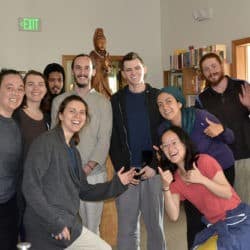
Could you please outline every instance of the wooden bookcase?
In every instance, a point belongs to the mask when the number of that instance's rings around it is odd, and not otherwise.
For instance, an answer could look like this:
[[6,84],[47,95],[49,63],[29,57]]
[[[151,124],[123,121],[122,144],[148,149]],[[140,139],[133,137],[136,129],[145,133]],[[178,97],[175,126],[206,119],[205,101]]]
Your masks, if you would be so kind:
[[180,88],[183,92],[184,95],[192,95],[197,94],[199,93],[202,86],[198,86],[203,83],[200,77],[200,74],[198,69],[192,67],[190,68],[184,68],[180,70],[168,70],[163,72],[164,82],[164,86],[174,86]]
[[184,49],[179,49],[175,50],[173,54],[170,57],[170,68],[176,70],[167,70],[163,72],[164,86],[173,86],[177,87],[182,90],[183,93],[187,100],[187,105],[192,104],[190,105],[194,104],[188,100],[195,99],[195,95],[198,95],[205,87],[205,82],[200,73],[199,66],[199,62],[203,55],[207,53],[212,52],[216,53],[225,61],[224,66],[224,70],[227,75],[230,75],[230,64],[226,63],[226,45],[222,44],[215,44],[204,47],[198,48],[194,48],[194,46],[189,46],[188,50]]
[[[205,85],[205,81],[203,80],[199,69],[194,67],[189,67],[191,68],[183,68],[179,70],[167,70],[163,72],[164,86],[175,86],[179,88],[183,91],[184,96],[191,95],[196,95],[198,94],[204,89]],[[230,76],[231,74],[231,64],[227,63],[224,63],[224,68],[225,74]]]

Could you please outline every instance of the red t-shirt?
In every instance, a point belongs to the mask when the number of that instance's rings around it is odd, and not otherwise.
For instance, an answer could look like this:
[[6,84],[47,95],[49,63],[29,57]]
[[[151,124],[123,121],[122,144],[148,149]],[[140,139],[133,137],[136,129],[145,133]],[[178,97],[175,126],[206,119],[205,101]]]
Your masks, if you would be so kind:
[[[231,210],[235,208],[239,205],[241,201],[239,197],[236,193],[232,187],[232,195],[230,199],[221,198],[217,196],[207,189],[204,185],[198,184],[185,183],[180,177],[177,171],[174,176],[175,181],[171,184],[170,189],[172,193],[177,193],[180,195],[180,199],[183,200],[187,199],[203,214],[210,223],[214,223],[225,218],[226,211]],[[222,171],[222,168],[216,160],[210,156],[206,154],[200,154],[199,158],[197,162],[198,168],[201,173],[205,176],[212,180],[218,171]]]

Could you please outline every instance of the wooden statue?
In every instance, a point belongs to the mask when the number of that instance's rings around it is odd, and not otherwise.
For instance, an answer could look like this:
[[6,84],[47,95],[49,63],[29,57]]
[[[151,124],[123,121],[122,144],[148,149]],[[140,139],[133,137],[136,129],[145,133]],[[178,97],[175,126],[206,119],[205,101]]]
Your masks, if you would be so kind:
[[95,31],[93,39],[94,46],[95,50],[91,51],[90,56],[93,61],[95,65],[96,70],[96,74],[92,79],[92,88],[94,88],[99,92],[103,94],[109,99],[111,98],[112,92],[109,86],[109,81],[108,76],[110,72],[111,74],[112,66],[110,57],[106,49],[106,37],[104,36],[103,29],[98,27]]

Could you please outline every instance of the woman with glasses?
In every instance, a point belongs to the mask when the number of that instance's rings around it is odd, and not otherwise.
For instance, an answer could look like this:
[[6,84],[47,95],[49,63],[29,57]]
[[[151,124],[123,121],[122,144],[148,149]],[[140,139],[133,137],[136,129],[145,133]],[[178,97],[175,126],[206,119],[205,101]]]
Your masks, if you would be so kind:
[[[233,132],[229,129],[224,127],[216,117],[204,110],[201,110],[190,107],[190,108],[185,107],[185,99],[181,91],[175,87],[169,86],[161,89],[157,97],[157,103],[160,112],[165,121],[163,121],[158,130],[160,137],[163,131],[173,125],[183,128],[188,134],[200,153],[205,153],[211,155],[219,162],[223,169],[225,175],[231,185],[234,183],[234,157],[231,150],[227,144],[231,144],[233,142],[234,138]],[[189,202],[185,200],[184,205],[186,214],[187,226],[187,235],[188,247],[191,248],[196,233],[202,230],[204,226],[201,222],[201,215],[197,209]]]
[[165,210],[170,219],[177,221],[180,209],[180,201],[189,200],[204,216],[203,220],[207,224],[207,228],[202,231],[197,235],[192,249],[216,249],[220,250],[225,249],[229,250],[248,249],[250,242],[250,207],[242,202],[232,187],[228,182],[218,162],[212,157],[206,154],[198,154],[189,137],[180,127],[172,126],[164,132],[161,138],[162,164],[163,171],[160,167],[159,170],[162,180],[162,189],[164,193],[165,203]]

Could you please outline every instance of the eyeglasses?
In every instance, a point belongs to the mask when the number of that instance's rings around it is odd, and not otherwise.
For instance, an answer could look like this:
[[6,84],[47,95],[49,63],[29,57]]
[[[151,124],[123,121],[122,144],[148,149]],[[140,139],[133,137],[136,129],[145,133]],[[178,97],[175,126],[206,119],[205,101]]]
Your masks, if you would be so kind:
[[170,142],[161,144],[160,147],[163,151],[169,149],[171,147],[176,147],[181,144],[181,141],[179,139],[175,139],[171,141]]

